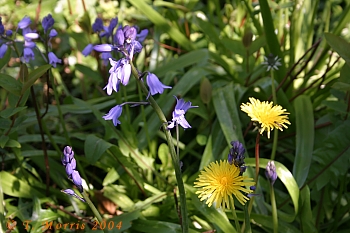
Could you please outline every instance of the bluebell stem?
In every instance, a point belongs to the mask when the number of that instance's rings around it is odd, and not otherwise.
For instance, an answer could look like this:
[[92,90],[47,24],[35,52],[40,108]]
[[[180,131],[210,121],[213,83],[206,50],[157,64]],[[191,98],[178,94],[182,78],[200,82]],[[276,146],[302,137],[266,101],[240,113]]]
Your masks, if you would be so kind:
[[67,146],[66,146],[63,151],[63,158],[61,159],[62,163],[65,167],[66,173],[69,179],[71,179],[81,193],[83,192],[82,181],[82,180],[78,171],[76,171],[76,161],[74,158],[74,152],[71,147]]
[[89,55],[92,51],[94,46],[92,45],[94,44],[89,44],[83,49],[82,53],[85,57]]
[[277,178],[276,168],[274,162],[275,161],[269,161],[267,164],[266,168],[265,173],[266,178],[269,180],[272,185],[273,185]]
[[232,147],[229,152],[228,157],[228,161],[231,165],[233,164],[238,167],[240,167],[244,165],[244,161],[245,157],[244,156],[245,150],[243,146],[243,144],[238,141],[232,141],[231,143]]
[[162,94],[165,88],[169,88],[171,89],[172,87],[164,85],[165,84],[161,83],[157,76],[155,74],[148,72],[148,74],[146,78],[147,86],[148,84],[150,92],[149,94],[153,95],[158,94],[156,93]]
[[175,127],[175,124],[179,124],[180,125],[184,128],[191,128],[191,127],[185,118],[185,116],[184,116],[188,109],[197,107],[199,106],[191,106],[192,103],[190,101],[186,102],[182,99],[177,99],[176,95],[175,97],[177,101],[177,103],[174,110],[172,114],[173,118],[169,125],[166,127],[169,129],[171,129]]
[[121,116],[122,112],[122,106],[118,105],[114,107],[109,111],[109,113],[102,117],[106,120],[112,120],[114,125],[116,126],[121,123],[118,118]]
[[57,63],[61,63],[61,59],[58,59],[56,55],[52,52],[49,52],[48,55],[49,61],[49,65],[50,63],[53,67],[57,67],[56,66]]
[[53,20],[55,19],[53,19],[51,14],[48,14],[47,16],[43,18],[42,23],[43,28],[44,30],[45,35],[46,33],[53,25],[55,21]]
[[86,202],[85,199],[79,196],[71,189],[64,189],[66,190],[62,190],[60,191],[66,194],[74,197],[80,200],[81,201]]

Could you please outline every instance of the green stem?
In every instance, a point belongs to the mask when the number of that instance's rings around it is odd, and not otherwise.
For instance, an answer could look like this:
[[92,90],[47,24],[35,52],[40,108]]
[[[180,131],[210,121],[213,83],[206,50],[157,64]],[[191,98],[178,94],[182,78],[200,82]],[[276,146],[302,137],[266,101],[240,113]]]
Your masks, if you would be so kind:
[[[186,199],[185,190],[180,169],[179,158],[177,157],[175,149],[170,132],[167,128],[167,121],[165,116],[161,109],[157,103],[151,95],[150,95],[148,99],[152,107],[158,116],[162,124],[163,129],[165,134],[169,149],[172,159],[175,172],[176,179],[178,184],[178,188],[180,197],[180,202],[181,218],[180,220],[182,228],[182,233],[187,233],[189,230],[189,224],[187,216],[187,212]],[[131,60],[130,62],[132,69],[132,73],[137,80],[144,94],[147,96],[149,92],[144,83],[139,79],[139,75],[137,70]]]
[[270,184],[270,189],[271,203],[272,211],[273,225],[274,233],[278,233],[278,224],[277,209],[275,197],[274,189],[272,184]]
[[[249,209],[248,205],[245,205],[244,208],[245,220],[244,224],[245,222],[245,227],[246,227],[244,230],[242,226],[242,231],[243,229],[245,233],[251,233],[251,229]],[[249,203],[253,201],[251,200],[250,200]]]
[[[276,128],[274,131],[274,136],[272,149],[271,156],[271,160],[274,160],[277,148],[278,138],[278,131]],[[272,68],[271,71],[271,84],[273,100],[274,104],[277,104],[277,100],[275,86],[274,73]]]
[[240,233],[241,231],[240,225],[238,221],[237,215],[236,213],[234,204],[232,200],[230,200],[230,204],[231,206],[232,212],[235,222],[237,232],[238,232]]
[[[97,219],[99,222],[100,224],[103,220],[102,217],[99,212],[90,199],[88,195],[85,191],[84,189],[83,193],[81,193],[86,202],[89,206]],[[102,231],[107,232],[107,230],[105,229]]]

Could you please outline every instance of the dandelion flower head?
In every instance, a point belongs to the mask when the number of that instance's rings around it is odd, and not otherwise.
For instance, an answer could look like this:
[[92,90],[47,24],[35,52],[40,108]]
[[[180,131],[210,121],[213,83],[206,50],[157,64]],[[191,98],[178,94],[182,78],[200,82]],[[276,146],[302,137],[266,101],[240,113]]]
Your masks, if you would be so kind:
[[248,177],[239,175],[240,173],[240,169],[234,165],[230,165],[228,161],[224,160],[219,162],[218,161],[210,163],[200,174],[195,183],[194,181],[195,187],[200,188],[196,193],[200,199],[202,201],[206,199],[206,204],[210,207],[215,201],[216,205],[216,208],[220,208],[225,209],[225,207],[230,210],[230,201],[233,207],[234,200],[233,198],[233,194],[243,206],[249,198],[246,194],[253,192],[252,190],[245,188],[245,186],[250,186],[255,185],[255,182],[251,181],[253,179]]
[[288,116],[283,114],[290,114],[279,105],[273,106],[273,102],[268,103],[267,101],[260,102],[260,100],[250,97],[250,103],[244,104],[244,102],[241,106],[241,111],[246,112],[251,119],[251,121],[258,122],[260,125],[260,135],[266,130],[268,138],[270,138],[270,132],[275,128],[279,129],[283,132],[283,127],[288,128],[286,124],[291,124],[288,120]]

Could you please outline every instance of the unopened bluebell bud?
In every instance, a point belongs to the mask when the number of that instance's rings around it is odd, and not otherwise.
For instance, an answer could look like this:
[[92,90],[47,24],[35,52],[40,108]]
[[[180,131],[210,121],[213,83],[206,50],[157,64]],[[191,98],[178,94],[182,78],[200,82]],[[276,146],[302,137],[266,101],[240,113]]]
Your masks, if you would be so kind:
[[83,191],[82,184],[82,180],[80,175],[78,171],[74,170],[72,174],[72,178],[73,182],[77,187],[80,192],[82,193]]
[[68,163],[65,168],[67,176],[70,178],[72,177],[72,174],[74,170],[73,169],[70,163]]
[[118,28],[118,29],[115,36],[116,37],[116,41],[115,42],[119,45],[123,45],[125,40],[124,33],[122,28]]
[[267,178],[270,182],[273,185],[277,178],[276,168],[274,162],[275,161],[269,161],[266,167],[265,174]]

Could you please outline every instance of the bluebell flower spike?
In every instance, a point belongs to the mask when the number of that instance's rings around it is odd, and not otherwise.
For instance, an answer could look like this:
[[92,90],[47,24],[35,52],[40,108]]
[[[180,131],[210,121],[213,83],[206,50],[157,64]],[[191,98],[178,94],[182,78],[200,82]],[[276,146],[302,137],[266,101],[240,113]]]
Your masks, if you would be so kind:
[[267,178],[270,182],[272,186],[275,182],[277,178],[276,165],[275,167],[274,161],[269,161],[267,164],[265,172],[266,179]]
[[64,189],[66,190],[62,190],[60,191],[66,194],[74,197],[78,199],[83,202],[86,202],[85,199],[76,194],[72,189]]
[[42,23],[43,28],[44,30],[45,35],[46,33],[53,25],[55,21],[54,20],[51,14],[48,14],[47,16],[43,18]]
[[228,161],[231,165],[233,164],[238,167],[241,167],[243,164],[244,166],[244,161],[245,157],[244,156],[245,150],[243,146],[243,144],[238,141],[232,141],[231,144],[232,146],[229,152],[228,157]]

